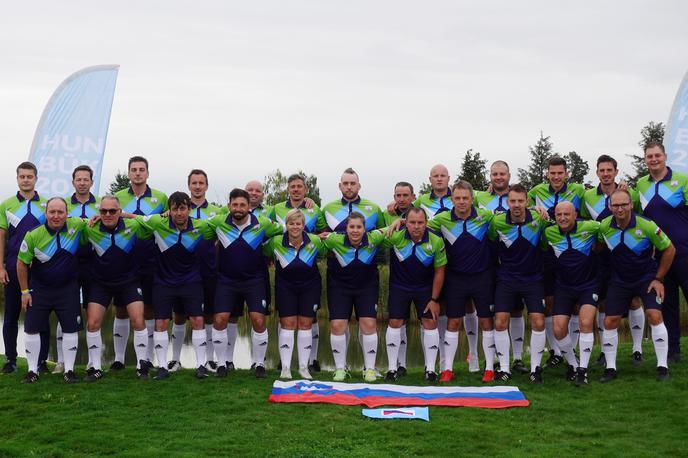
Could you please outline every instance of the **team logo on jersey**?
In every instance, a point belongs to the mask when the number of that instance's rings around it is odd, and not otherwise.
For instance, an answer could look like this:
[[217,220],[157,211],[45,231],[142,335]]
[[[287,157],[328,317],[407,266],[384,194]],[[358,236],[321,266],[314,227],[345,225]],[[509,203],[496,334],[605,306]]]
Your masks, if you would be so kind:
[[127,228],[126,230],[125,228],[124,234],[128,234],[131,233],[131,229]]
[[643,233],[642,234],[642,230],[638,229],[637,228],[634,232],[636,236],[641,237]]
[[314,247],[313,243],[311,243],[306,247],[309,249],[313,249]]
[[98,209],[100,208],[100,204],[95,204],[95,208]]
[[674,180],[671,182],[671,186],[676,186],[678,185],[678,181],[677,180]]
[[47,205],[46,203],[40,203],[40,206],[45,208]]
[[73,235],[75,233],[75,229],[74,228],[70,228],[68,231],[69,236],[70,235]]
[[592,296],[593,300],[597,302],[599,298],[599,296],[597,294],[593,293]]
[[198,233],[198,229],[194,229],[192,232],[193,234],[197,234]]
[[478,222],[479,222],[483,220],[484,219],[480,216],[478,216],[474,219]]
[[583,231],[581,234],[581,236],[585,237],[586,235],[587,237],[588,233],[587,231]]
[[537,225],[537,221],[533,220],[535,221],[532,221],[531,225],[533,226],[531,227],[535,227],[533,228],[537,227],[538,223]]
[[209,217],[213,217],[217,215],[217,213],[213,211],[214,212],[210,212],[209,215]]
[[372,211],[372,206],[368,205],[367,205],[363,208],[367,211]]
[[23,252],[27,252],[28,250],[28,246],[26,242],[27,241],[22,241],[22,242],[20,246],[20,251]]
[[313,209],[312,208],[308,208],[310,209],[307,209],[308,213],[313,213]]
[[429,243],[427,245],[426,243],[426,248],[429,252],[432,248],[432,245]]
[[157,203],[158,201],[158,199],[154,197],[152,197],[151,200],[152,203]]

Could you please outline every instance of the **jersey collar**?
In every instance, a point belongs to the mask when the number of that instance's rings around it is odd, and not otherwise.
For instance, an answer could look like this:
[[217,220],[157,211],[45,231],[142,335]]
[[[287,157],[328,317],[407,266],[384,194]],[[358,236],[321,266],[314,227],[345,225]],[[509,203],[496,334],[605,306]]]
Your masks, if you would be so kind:
[[[146,197],[150,197],[152,196],[152,192],[151,188],[147,185],[146,184],[146,189],[142,195],[140,196],[141,198]],[[135,195],[131,186],[129,186],[128,191],[129,194]]]
[[567,189],[568,182],[566,181],[565,181],[562,187],[559,191],[554,191],[554,190],[551,185],[552,184],[548,184],[548,188],[550,193],[554,194],[558,194],[560,195],[565,193]]
[[[194,229],[192,217],[188,217],[186,227],[183,229],[178,231],[181,232],[188,232],[193,230]],[[176,231],[178,230],[171,217],[169,219],[168,217],[168,222],[170,229],[172,229]]]
[[525,221],[522,223],[512,223],[511,218],[511,211],[510,209],[506,211],[506,223],[512,225],[526,224],[532,221],[533,219],[531,212],[528,210],[526,210],[526,214]]
[[197,205],[192,202],[191,204],[191,208],[193,209],[200,208],[207,208],[209,204],[207,200],[205,200],[202,205]]
[[88,200],[84,203],[82,203],[77,199],[76,194],[77,193],[73,193],[71,197],[71,203],[76,205],[77,204],[84,205],[91,204],[96,202],[96,198],[93,194],[89,192],[89,196]]
[[[16,196],[19,202],[23,202],[27,200],[27,199],[23,197],[19,191],[18,190]],[[34,196],[29,200],[34,201],[39,201],[40,199],[39,195],[37,191],[35,191]]]
[[[418,243],[419,244],[425,243],[429,241],[429,231],[426,227],[426,229],[421,239]],[[412,241],[409,231],[406,228],[404,236],[407,239]]]
[[[476,217],[477,217],[477,213],[476,209],[473,205],[469,216],[465,221],[472,219]],[[461,220],[455,213],[454,209],[452,209],[451,211],[450,209],[451,215],[451,220],[453,221],[457,221]]]
[[[368,240],[367,233],[364,233],[363,237],[360,244],[359,248],[362,247],[369,245]],[[345,232],[344,234],[344,245],[347,246],[352,246],[347,234]]]
[[[628,226],[623,230],[627,230],[632,228],[636,226],[636,216],[635,212],[631,212],[631,218]],[[610,225],[613,228],[620,230],[622,230],[618,225],[615,217],[612,216],[612,219]]]
[[568,233],[561,230],[561,228],[557,225],[558,230],[561,235],[571,234],[575,234],[576,233],[578,228],[577,227],[578,220],[575,220],[574,224],[573,229],[569,232]]
[[[667,166],[667,173],[664,178],[660,179],[658,182],[662,182],[671,180],[672,178],[672,170],[671,168]],[[648,174],[648,180],[650,181],[654,181],[652,175]]]
[[354,204],[358,204],[361,202],[361,198],[359,194],[353,201],[349,201],[347,200],[343,197],[340,199],[343,206],[344,205]]
[[115,228],[111,229],[107,228],[103,223],[101,220],[99,228],[101,232],[113,234],[121,231],[125,229],[125,225],[124,220],[121,216]]
[[[302,245],[300,246],[295,249],[299,249],[309,243],[310,243],[310,239],[307,232],[303,230],[302,235]],[[282,245],[285,247],[290,248],[294,248],[289,242],[289,237],[287,232],[286,231],[283,235],[282,240]]]
[[430,193],[430,198],[433,199],[437,199],[445,197],[451,197],[451,190],[448,186],[446,193],[443,195],[438,197],[438,195],[437,197],[432,189]]
[[48,222],[46,221],[44,224],[45,227],[48,232],[51,236],[53,236],[58,232],[62,232],[60,233],[66,232],[68,231],[66,221],[65,223],[59,231],[56,231],[52,229],[48,226]]
[[[291,203],[291,200],[287,198],[285,206],[288,208],[294,208]],[[299,209],[306,208],[305,200],[301,202],[301,203],[298,207]]]

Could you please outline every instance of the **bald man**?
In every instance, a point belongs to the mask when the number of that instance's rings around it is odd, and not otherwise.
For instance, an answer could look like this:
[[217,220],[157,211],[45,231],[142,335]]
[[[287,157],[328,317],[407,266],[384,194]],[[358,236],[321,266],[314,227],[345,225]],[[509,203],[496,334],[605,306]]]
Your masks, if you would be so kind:
[[[601,248],[597,242],[600,226],[599,221],[577,220],[578,215],[575,206],[568,200],[556,205],[554,212],[556,224],[545,229],[544,236],[548,244],[553,250],[555,257],[555,282],[553,312],[554,333],[559,348],[568,365],[566,376],[567,380],[574,381],[577,386],[588,384],[587,369],[592,351],[593,341],[593,326],[597,309],[600,284],[597,275],[597,254],[592,250]],[[580,329],[580,367],[574,353],[574,345],[569,334],[569,320],[577,304],[580,305],[579,319]]]
[[257,180],[251,180],[246,185],[244,189],[249,193],[249,205],[251,213],[257,216],[262,216],[268,219],[273,207],[267,205],[263,205],[264,195],[264,188],[262,183]]

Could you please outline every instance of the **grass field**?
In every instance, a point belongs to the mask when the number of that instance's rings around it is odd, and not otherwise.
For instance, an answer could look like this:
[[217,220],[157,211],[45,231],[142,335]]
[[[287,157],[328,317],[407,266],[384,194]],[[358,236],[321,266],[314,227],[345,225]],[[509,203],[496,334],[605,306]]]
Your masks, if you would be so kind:
[[[589,387],[577,388],[563,379],[564,368],[546,371],[544,386],[530,386],[523,376],[514,379],[531,402],[531,407],[500,410],[430,407],[431,423],[403,420],[370,420],[361,416],[361,407],[308,404],[271,404],[267,400],[276,372],[270,370],[268,380],[255,380],[249,371],[235,371],[226,379],[195,380],[192,371],[184,371],[163,382],[134,380],[132,369],[110,375],[96,384],[65,385],[59,376],[43,376],[38,383],[29,386],[18,383],[26,369],[23,359],[19,374],[0,376],[0,455],[77,456],[101,454],[147,455],[330,456],[454,456],[458,455],[541,456],[685,456],[688,436],[688,365],[685,361],[673,367],[671,381],[656,383],[653,352],[649,342],[644,348],[647,360],[638,369],[630,366],[630,347],[622,344],[619,355],[619,379],[605,386],[597,382],[602,370],[594,367]],[[480,374],[468,374],[466,363],[457,365],[458,385],[480,385]],[[414,370],[400,383],[425,385],[420,370]],[[331,373],[321,373],[317,378],[329,379]],[[360,382],[360,374],[355,374],[353,381]]]

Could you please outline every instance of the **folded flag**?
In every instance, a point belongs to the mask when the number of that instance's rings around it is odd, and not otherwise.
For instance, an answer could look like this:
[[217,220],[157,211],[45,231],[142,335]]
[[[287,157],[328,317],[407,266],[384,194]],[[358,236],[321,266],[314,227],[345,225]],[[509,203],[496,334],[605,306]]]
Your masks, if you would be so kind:
[[366,409],[362,409],[362,414],[367,417],[377,419],[417,419],[427,421],[429,422],[429,414],[428,407],[408,407],[410,408]]
[[295,381],[275,381],[269,400],[273,402],[302,403],[325,403],[345,405],[364,405],[368,407],[393,406],[441,406],[494,408],[527,407],[529,402],[518,388],[513,386],[463,387],[411,386],[384,384],[356,384],[332,382],[297,380]]

